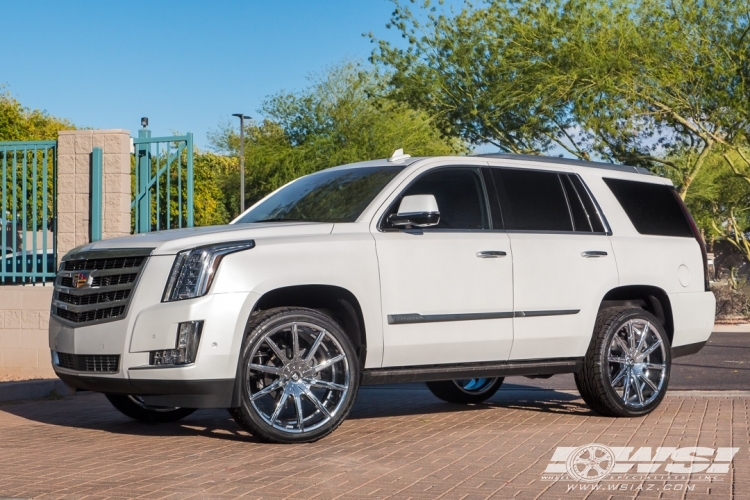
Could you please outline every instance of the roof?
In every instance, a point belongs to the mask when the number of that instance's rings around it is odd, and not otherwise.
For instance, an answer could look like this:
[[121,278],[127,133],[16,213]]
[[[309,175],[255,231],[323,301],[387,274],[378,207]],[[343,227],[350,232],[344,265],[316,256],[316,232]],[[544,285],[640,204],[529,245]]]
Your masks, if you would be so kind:
[[506,153],[492,153],[486,154],[471,155],[477,157],[481,157],[511,160],[520,160],[534,162],[559,164],[593,168],[612,170],[624,172],[636,173],[652,175],[646,168],[626,165],[621,165],[610,163],[586,161],[576,159],[557,157],[552,157],[537,155],[511,154]]

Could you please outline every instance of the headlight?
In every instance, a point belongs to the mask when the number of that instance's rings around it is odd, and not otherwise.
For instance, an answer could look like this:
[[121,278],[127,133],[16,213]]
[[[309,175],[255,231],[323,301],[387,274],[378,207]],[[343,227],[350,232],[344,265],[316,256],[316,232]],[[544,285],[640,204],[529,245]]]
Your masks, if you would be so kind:
[[162,300],[164,302],[188,299],[203,296],[208,292],[221,260],[226,255],[236,252],[253,248],[255,244],[253,240],[246,241],[225,243],[200,247],[178,253],[172,268]]

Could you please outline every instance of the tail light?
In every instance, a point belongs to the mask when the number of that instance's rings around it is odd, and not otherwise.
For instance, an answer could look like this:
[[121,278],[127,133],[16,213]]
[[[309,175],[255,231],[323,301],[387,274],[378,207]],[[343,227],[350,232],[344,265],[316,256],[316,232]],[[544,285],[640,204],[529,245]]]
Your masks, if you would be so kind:
[[686,219],[687,220],[695,238],[699,244],[702,254],[704,273],[704,285],[705,291],[710,291],[708,262],[706,246],[698,228],[683,200],[675,190],[673,193],[678,203],[681,208]]

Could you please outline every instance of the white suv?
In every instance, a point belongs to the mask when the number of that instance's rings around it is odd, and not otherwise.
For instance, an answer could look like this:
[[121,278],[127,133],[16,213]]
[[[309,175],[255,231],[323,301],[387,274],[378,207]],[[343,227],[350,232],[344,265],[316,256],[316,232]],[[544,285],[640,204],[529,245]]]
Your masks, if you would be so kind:
[[494,395],[505,376],[574,373],[580,393],[593,410],[605,416],[638,416],[652,411],[667,391],[672,358],[700,351],[712,331],[716,302],[707,285],[706,254],[700,235],[670,181],[638,168],[554,158],[509,155],[415,158],[399,153],[388,159],[339,166],[297,179],[258,202],[229,225],[157,232],[98,242],[75,249],[64,257],[55,284],[49,338],[54,367],[60,378],[75,387],[104,392],[117,409],[134,418],[155,421],[177,420],[198,408],[228,408],[238,423],[263,441],[308,443],[332,432],[349,413],[360,385],[424,381],[436,396],[451,403],[478,403]]

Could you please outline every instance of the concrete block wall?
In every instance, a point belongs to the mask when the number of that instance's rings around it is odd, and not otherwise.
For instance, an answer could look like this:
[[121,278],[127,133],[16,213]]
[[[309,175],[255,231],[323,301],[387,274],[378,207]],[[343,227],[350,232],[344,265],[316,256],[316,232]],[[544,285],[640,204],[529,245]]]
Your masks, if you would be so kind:
[[[57,186],[58,197],[57,204],[57,246],[58,260],[73,248],[88,243],[90,236],[90,213],[89,209],[91,154],[93,147],[102,147],[103,154],[103,239],[111,238],[130,234],[131,203],[130,156],[130,133],[126,130],[102,130],[62,131],[58,134]],[[44,286],[0,285],[0,381],[36,378],[54,378],[48,344],[48,328],[53,287],[50,282]]]
[[18,285],[0,286],[0,381],[39,378],[55,378],[51,365],[48,338],[48,329],[52,291],[52,286],[22,286]]

